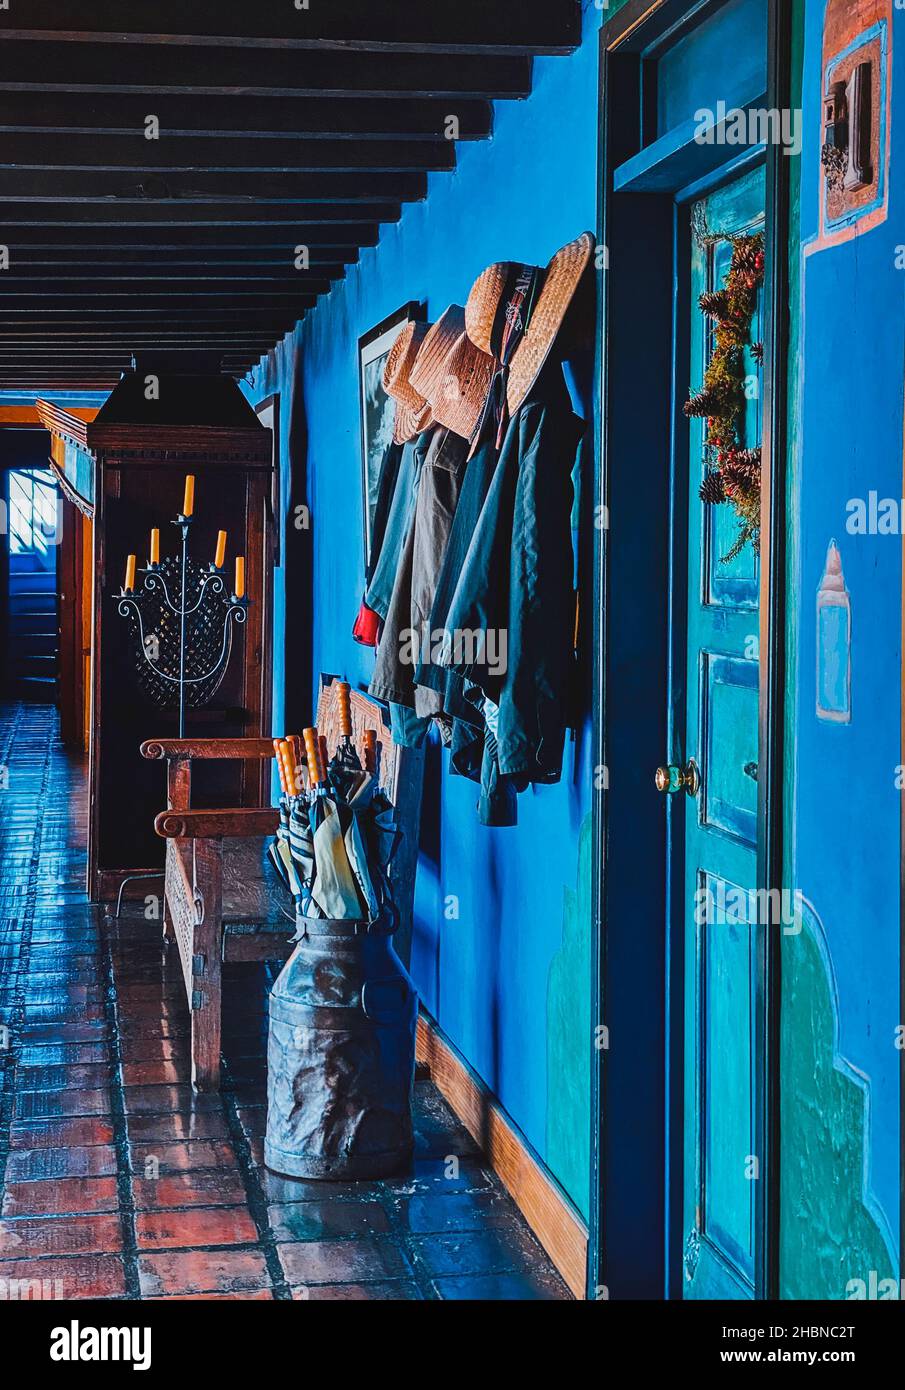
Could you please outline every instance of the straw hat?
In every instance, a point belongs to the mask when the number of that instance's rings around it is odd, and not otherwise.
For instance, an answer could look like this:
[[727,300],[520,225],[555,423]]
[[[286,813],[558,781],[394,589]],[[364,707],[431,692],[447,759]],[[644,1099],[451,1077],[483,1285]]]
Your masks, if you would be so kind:
[[465,311],[460,305],[450,305],[424,338],[411,374],[412,385],[429,401],[434,419],[466,440],[471,438],[483,412],[493,372],[493,359],[473,344],[465,330]]
[[[556,338],[576,289],[590,261],[595,242],[592,233],[586,232],[559,250],[551,259],[542,276],[542,283],[531,310],[529,321],[508,368],[507,401],[510,414],[514,413],[522,403],[536,380]],[[485,353],[490,353],[498,314],[507,310],[501,302],[506,290],[521,267],[514,263],[502,262],[489,266],[476,280],[468,297],[465,312],[466,329],[471,342]]]
[[432,424],[431,408],[424,397],[410,385],[410,374],[420,347],[431,326],[425,323],[409,321],[404,325],[388,354],[383,375],[383,388],[396,403],[393,436],[394,443],[401,444],[409,441]]

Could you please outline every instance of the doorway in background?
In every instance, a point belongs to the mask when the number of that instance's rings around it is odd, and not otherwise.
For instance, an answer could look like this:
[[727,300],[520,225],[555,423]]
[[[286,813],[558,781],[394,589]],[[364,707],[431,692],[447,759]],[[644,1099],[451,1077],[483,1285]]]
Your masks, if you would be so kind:
[[6,626],[5,677],[6,693],[13,698],[49,703],[56,701],[59,669],[57,578],[58,532],[57,516],[58,492],[52,473],[45,469],[13,469],[6,472],[7,554],[8,621]]

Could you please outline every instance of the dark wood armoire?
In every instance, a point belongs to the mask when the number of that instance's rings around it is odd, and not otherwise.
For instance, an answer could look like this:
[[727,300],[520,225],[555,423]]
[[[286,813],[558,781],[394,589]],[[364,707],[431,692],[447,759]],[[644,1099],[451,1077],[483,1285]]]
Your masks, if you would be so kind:
[[[195,499],[188,546],[195,561],[212,562],[219,531],[227,531],[227,558],[222,572],[231,581],[235,555],[245,556],[247,621],[235,629],[225,676],[207,705],[187,710],[185,737],[260,736],[270,734],[272,597],[272,440],[234,381],[223,375],[196,376],[158,373],[142,365],[122,379],[85,433],[94,468],[94,597],[88,877],[88,893],[93,900],[110,900],[128,877],[127,895],[144,896],[157,892],[155,885],[136,876],[163,871],[164,843],[154,832],[154,816],[167,805],[164,765],[143,760],[139,750],[143,739],[178,737],[178,708],[162,708],[150,699],[138,678],[135,635],[118,608],[128,555],[136,554],[139,570],[148,563],[151,529],[158,528],[161,558],[179,551],[182,530],[171,522],[182,513],[186,475],[195,477]],[[200,765],[192,792],[193,805],[248,806],[270,804],[265,765],[260,761]]]

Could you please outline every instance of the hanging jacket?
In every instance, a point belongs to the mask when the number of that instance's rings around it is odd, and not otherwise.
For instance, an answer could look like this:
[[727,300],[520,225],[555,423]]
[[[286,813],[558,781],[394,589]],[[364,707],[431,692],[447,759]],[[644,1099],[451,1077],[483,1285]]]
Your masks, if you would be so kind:
[[403,547],[381,637],[378,646],[374,673],[368,690],[376,698],[414,709],[418,718],[428,719],[440,706],[432,691],[429,708],[417,709],[414,675],[419,650],[430,634],[425,631],[463,475],[468,442],[444,427],[436,427],[419,475],[413,519]]
[[[476,451],[467,463],[429,616],[431,632],[441,632],[446,629],[449,610],[498,460],[493,428],[487,427],[482,432]],[[480,726],[482,721],[477,709],[465,696],[463,678],[454,670],[434,663],[431,651],[421,651],[414,678],[417,686],[439,691],[442,708],[451,718],[464,720],[474,726]],[[480,769],[480,752],[476,764]]]
[[[510,422],[446,617],[446,635],[439,661],[469,681],[499,708],[496,737],[500,773],[553,783],[561,774],[567,698],[573,660],[574,599],[571,518],[573,495],[571,474],[584,425],[574,414],[559,362],[549,361],[528,397]],[[482,634],[487,645],[483,653],[474,643]]]
[[403,446],[392,496],[388,506],[380,553],[375,562],[365,596],[365,604],[382,619],[386,619],[404,543],[413,517],[421,469],[434,432],[433,428],[421,433],[416,440],[410,441]]
[[[369,551],[365,571],[365,590],[370,583],[379,560],[385,534],[390,508],[395,491],[404,446],[391,441],[385,449],[378,476],[373,519],[371,527]],[[363,596],[352,630],[353,639],[362,645],[376,647],[379,634],[380,616],[367,603]],[[365,498],[366,508],[369,499]]]
[[391,441],[385,450],[378,476],[373,521],[371,526],[370,549],[365,575],[366,587],[370,584],[379,560],[387,528],[392,503],[395,493],[404,446]]
[[431,642],[431,614],[464,479],[467,472],[468,441],[449,430],[445,439],[429,453],[424,467],[414,519],[414,546],[411,594],[411,627],[419,638],[411,673],[416,714],[423,717],[439,713],[442,707],[441,695],[433,689],[419,687],[415,674],[420,658],[429,653]]

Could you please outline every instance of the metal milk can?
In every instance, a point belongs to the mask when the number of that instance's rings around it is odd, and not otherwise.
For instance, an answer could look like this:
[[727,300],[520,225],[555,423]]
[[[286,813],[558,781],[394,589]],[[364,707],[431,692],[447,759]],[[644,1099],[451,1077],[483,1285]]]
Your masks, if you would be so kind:
[[267,1167],[290,1176],[320,1179],[375,1178],[395,1173],[409,1161],[412,1153],[411,1090],[413,1085],[417,997],[413,984],[381,925],[322,919],[304,919],[305,933],[271,990],[268,1053],[268,1108],[264,1155]]

